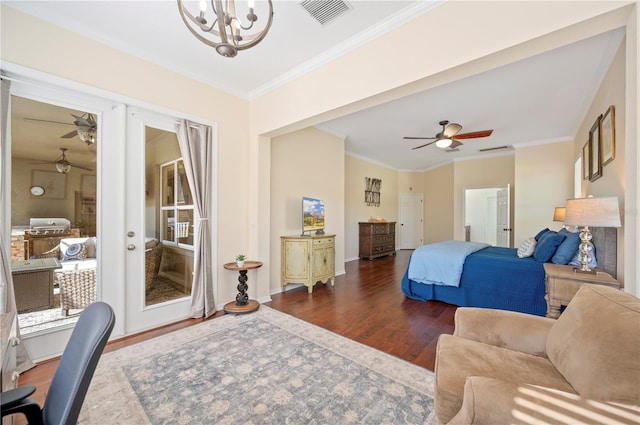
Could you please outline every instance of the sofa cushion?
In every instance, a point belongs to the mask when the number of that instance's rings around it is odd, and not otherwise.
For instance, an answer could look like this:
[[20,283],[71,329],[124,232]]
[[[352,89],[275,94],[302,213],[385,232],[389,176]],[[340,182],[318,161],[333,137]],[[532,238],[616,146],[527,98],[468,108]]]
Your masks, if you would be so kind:
[[640,300],[625,292],[601,285],[583,285],[549,332],[546,347],[550,361],[581,396],[598,400],[610,401],[640,405],[640,324]]
[[561,390],[566,392],[575,393],[571,386],[557,371],[547,358],[524,353],[494,346],[442,333],[438,340],[435,371],[435,412],[441,423],[447,423],[461,409],[466,376],[482,376],[493,377],[507,382],[518,383],[526,382],[535,385],[540,385]]

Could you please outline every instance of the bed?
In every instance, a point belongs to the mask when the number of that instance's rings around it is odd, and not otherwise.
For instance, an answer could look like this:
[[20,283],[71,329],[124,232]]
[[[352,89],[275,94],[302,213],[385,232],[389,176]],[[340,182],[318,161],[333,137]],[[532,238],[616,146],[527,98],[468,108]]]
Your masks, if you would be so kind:
[[[422,301],[435,300],[459,306],[494,308],[520,312],[542,316],[546,314],[544,263],[537,261],[532,257],[518,258],[516,248],[508,248],[488,246],[471,253],[464,260],[458,286],[425,283],[409,279],[409,272],[414,255],[413,253],[401,284],[403,293],[409,298]],[[592,228],[593,240],[599,267],[615,277],[617,264],[616,263],[616,229]]]

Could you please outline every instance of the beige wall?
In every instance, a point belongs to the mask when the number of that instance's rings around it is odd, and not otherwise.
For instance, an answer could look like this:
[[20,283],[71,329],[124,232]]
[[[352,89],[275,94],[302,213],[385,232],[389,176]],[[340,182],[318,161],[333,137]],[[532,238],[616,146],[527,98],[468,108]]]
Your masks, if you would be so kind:
[[516,149],[515,162],[515,179],[516,183],[515,200],[514,244],[518,248],[526,238],[533,236],[545,227],[558,230],[562,224],[553,222],[554,207],[564,206],[566,199],[573,197],[573,177],[574,173],[573,140],[551,144],[529,146]]
[[[388,221],[398,221],[398,173],[394,170],[366,161],[356,157],[347,155],[345,161],[345,259],[350,260],[358,258],[359,252],[359,222],[365,222],[372,218],[382,218]],[[380,206],[368,206],[364,201],[365,177],[377,178],[382,180]]]
[[425,244],[453,239],[454,231],[454,216],[453,212],[454,206],[454,164],[450,163],[431,170],[424,173],[424,232],[423,239]]
[[302,197],[307,196],[323,200],[325,204],[325,234],[336,234],[336,274],[344,274],[345,242],[344,222],[345,210],[345,167],[344,140],[314,128],[309,128],[271,139],[271,226],[270,255],[269,260],[271,264],[270,293],[280,292],[280,236],[300,235],[302,231]]
[[625,222],[625,173],[626,135],[624,130],[626,126],[625,79],[625,58],[626,44],[622,43],[608,71],[605,76],[595,97],[576,135],[572,153],[575,159],[582,154],[582,148],[588,139],[590,130],[598,116],[605,113],[610,105],[614,105],[615,133],[615,159],[603,167],[602,177],[592,182],[587,179],[582,181],[582,196],[616,196],[619,200],[623,227],[618,230],[618,262],[617,279],[624,283],[624,240],[627,233],[624,226]]

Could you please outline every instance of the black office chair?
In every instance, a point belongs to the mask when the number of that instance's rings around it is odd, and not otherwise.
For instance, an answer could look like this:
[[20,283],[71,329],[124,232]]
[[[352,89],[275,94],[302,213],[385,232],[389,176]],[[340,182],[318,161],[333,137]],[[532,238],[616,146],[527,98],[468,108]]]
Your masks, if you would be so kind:
[[115,316],[111,307],[103,302],[97,302],[88,306],[81,314],[77,322],[59,363],[46,396],[43,409],[35,400],[28,398],[35,391],[35,387],[31,385],[20,387],[1,393],[1,399],[2,417],[17,413],[23,413],[30,425],[69,425],[76,424],[87,391],[100,357],[115,323]]

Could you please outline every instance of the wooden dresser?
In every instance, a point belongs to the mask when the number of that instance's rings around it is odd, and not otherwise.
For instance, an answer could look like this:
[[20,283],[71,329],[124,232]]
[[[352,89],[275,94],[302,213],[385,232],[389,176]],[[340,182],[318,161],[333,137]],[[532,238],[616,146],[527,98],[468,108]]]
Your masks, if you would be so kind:
[[366,258],[370,260],[379,257],[396,253],[395,248],[396,244],[395,239],[395,228],[396,222],[359,222],[359,257],[363,259]]
[[330,280],[333,287],[335,283],[335,235],[313,235],[309,236],[281,236],[281,291],[288,283],[303,283],[308,289],[308,293],[312,293],[314,285],[319,281],[326,284]]

